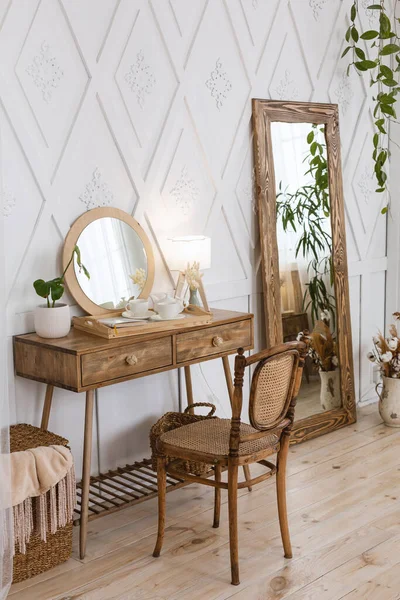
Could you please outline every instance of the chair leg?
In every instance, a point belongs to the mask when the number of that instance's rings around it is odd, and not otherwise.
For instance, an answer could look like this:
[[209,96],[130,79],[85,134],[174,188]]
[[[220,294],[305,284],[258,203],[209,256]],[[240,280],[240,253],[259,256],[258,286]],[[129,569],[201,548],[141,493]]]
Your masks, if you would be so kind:
[[[214,505],[214,514],[213,527],[218,529],[220,522],[221,497],[221,488],[215,486]],[[217,483],[221,482],[221,464],[216,464],[214,468],[215,470],[215,482]]]
[[280,448],[277,458],[277,473],[276,480],[279,521],[284,553],[285,558],[292,558],[292,553],[287,514],[286,489],[286,469],[290,437],[287,435],[283,435],[281,439]]
[[234,585],[239,585],[239,573],[238,550],[238,527],[237,518],[238,474],[238,466],[229,464],[228,469],[228,498],[229,520],[230,559],[231,561],[231,583]]
[[157,458],[157,474],[158,496],[158,530],[157,541],[153,553],[153,557],[159,557],[160,555],[163,543],[165,527],[166,505],[166,457]]
[[[251,476],[250,469],[249,465],[243,465],[243,470],[245,478],[245,479],[247,482],[251,480]],[[252,491],[252,487],[250,484],[248,487],[248,491],[250,492]]]

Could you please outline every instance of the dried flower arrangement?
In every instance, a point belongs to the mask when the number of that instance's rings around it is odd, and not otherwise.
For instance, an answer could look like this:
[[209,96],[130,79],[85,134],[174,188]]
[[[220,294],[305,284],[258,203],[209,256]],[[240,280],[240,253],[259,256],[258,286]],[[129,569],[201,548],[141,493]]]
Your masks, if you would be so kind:
[[139,295],[143,290],[146,283],[147,277],[146,271],[142,268],[137,268],[134,274],[129,276],[131,279],[133,283],[137,285],[139,289]]
[[[371,362],[378,364],[382,375],[389,378],[400,379],[400,342],[396,325],[392,324],[389,328],[389,333],[390,337],[386,338],[380,333],[373,338],[374,349],[366,355]],[[400,313],[393,313],[394,319],[399,320],[400,318]]]
[[192,265],[188,264],[186,269],[184,273],[188,286],[191,291],[198,290],[200,286],[200,282],[203,275],[200,271],[200,266],[199,262],[194,261]]
[[321,319],[316,322],[314,329],[311,333],[307,330],[298,334],[297,340],[306,343],[308,350],[308,355],[320,371],[327,372],[334,371],[339,365],[337,353],[337,346],[336,341],[329,327],[329,320],[325,311],[321,315]]

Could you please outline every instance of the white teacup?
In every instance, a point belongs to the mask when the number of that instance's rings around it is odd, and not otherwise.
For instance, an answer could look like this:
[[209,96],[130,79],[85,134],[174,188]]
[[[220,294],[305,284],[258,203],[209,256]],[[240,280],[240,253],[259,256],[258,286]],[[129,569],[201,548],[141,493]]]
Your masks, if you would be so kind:
[[126,304],[126,309],[130,312],[136,317],[143,317],[147,315],[148,309],[148,299],[135,299],[130,301],[129,301],[127,305]]
[[182,311],[182,306],[177,302],[172,301],[168,301],[162,302],[157,303],[157,310],[159,314],[162,319],[172,319],[178,316]]

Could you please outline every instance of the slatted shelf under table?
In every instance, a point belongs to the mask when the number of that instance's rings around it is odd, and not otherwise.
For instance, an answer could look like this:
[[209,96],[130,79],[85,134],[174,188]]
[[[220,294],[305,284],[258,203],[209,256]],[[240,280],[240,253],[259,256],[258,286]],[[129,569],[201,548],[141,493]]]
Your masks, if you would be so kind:
[[[157,496],[157,473],[153,471],[150,459],[144,459],[139,462],[117,468],[90,478],[89,501],[89,520],[95,519]],[[188,484],[189,482],[167,475],[167,492],[180,488]],[[82,482],[78,482],[77,487],[77,506],[74,524],[79,524],[81,509]]]
[[[139,503],[157,496],[157,473],[153,471],[150,459],[143,459],[142,461],[127,465],[90,478],[89,499],[89,521],[100,517]],[[190,482],[167,475],[167,492],[183,487]],[[80,481],[77,485],[77,505],[74,524],[80,523],[82,485]]]

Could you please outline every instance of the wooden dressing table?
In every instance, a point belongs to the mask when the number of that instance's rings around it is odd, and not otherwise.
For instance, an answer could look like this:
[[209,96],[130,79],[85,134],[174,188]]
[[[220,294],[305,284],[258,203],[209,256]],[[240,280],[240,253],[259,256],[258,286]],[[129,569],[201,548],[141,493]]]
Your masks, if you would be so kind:
[[[200,326],[189,325],[178,330],[170,330],[132,337],[124,337],[108,340],[74,329],[63,339],[45,339],[33,334],[14,336],[14,357],[16,374],[20,376],[47,384],[41,424],[42,429],[48,429],[54,386],[77,392],[86,392],[82,481],[79,485],[80,491],[80,558],[85,556],[88,519],[98,517],[155,496],[157,492],[156,479],[147,460],[90,478],[94,397],[95,389],[184,366],[188,403],[193,403],[190,365],[221,357],[230,398],[233,390],[233,386],[228,356],[235,353],[240,346],[249,351],[253,346],[253,314],[214,309],[211,322]],[[185,482],[170,480],[169,490],[182,486]]]

